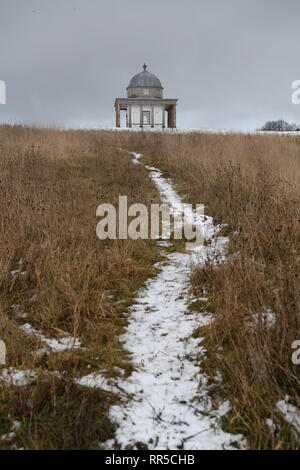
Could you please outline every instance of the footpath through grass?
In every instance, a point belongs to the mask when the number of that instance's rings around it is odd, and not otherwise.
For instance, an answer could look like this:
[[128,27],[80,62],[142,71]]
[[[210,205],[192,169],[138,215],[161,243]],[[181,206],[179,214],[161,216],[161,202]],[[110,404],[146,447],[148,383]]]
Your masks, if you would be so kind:
[[203,344],[209,351],[205,367],[209,376],[214,377],[219,370],[223,377],[223,385],[217,380],[211,385],[215,399],[226,398],[231,402],[232,410],[224,425],[230,432],[242,432],[247,438],[252,449],[299,449],[299,427],[289,425],[293,415],[281,412],[277,402],[287,399],[283,408],[298,409],[298,421],[300,406],[300,366],[292,363],[292,344],[300,338],[300,137],[294,136],[271,136],[226,134],[195,134],[159,135],[150,133],[145,135],[136,134],[132,138],[132,146],[146,155],[149,163],[160,168],[176,182],[178,191],[187,202],[206,204],[205,212],[214,218],[216,223],[224,224],[223,235],[230,237],[226,262],[214,270],[209,264],[203,269],[195,268],[191,278],[198,299],[208,296],[208,302],[196,302],[191,308],[214,313],[214,321],[208,326],[194,333],[206,338]]
[[[63,131],[0,126],[0,214],[0,338],[5,340],[7,348],[7,365],[0,367],[0,373],[9,368],[9,373],[28,370],[37,375],[27,386],[14,386],[0,380],[0,437],[0,448],[51,449],[88,449],[98,447],[99,443],[113,436],[115,430],[107,417],[108,406],[119,398],[109,393],[75,385],[74,379],[95,371],[103,371],[104,378],[121,373],[129,374],[132,368],[130,359],[119,343],[118,337],[127,322],[124,314],[131,303],[135,292],[153,272],[153,263],[159,259],[159,250],[154,242],[139,240],[100,241],[96,236],[96,207],[102,203],[112,203],[117,209],[119,195],[127,195],[129,204],[159,202],[158,196],[143,167],[131,164],[130,156],[115,149],[121,144],[119,135],[112,132]],[[20,327],[29,324],[48,339],[76,338],[82,346],[49,352],[44,341]]]

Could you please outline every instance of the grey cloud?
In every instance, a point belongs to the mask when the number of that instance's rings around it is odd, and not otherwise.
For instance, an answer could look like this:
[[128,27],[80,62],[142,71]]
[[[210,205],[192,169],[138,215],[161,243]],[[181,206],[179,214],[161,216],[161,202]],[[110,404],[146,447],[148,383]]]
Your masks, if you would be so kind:
[[77,126],[114,126],[114,114],[113,103],[116,96],[124,96],[130,77],[140,71],[145,60],[149,65],[149,69],[161,79],[166,97],[178,98],[178,127],[230,128],[255,128],[268,119],[279,118],[300,122],[300,107],[291,104],[291,82],[300,77],[297,53],[300,38],[299,27],[300,3],[296,0],[279,1],[275,0],[154,0],[149,1],[141,0],[0,0],[0,80],[5,80],[7,87],[7,105],[0,105],[0,121],[22,122],[31,124]]

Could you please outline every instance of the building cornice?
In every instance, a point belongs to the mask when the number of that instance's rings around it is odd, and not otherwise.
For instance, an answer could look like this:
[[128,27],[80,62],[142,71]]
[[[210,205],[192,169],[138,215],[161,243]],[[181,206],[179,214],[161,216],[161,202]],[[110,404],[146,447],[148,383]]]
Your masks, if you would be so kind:
[[126,109],[128,105],[132,105],[137,104],[137,105],[154,104],[161,104],[166,106],[170,106],[176,104],[178,101],[178,99],[155,98],[154,98],[116,98],[115,101],[115,109],[118,105],[122,110],[122,105]]

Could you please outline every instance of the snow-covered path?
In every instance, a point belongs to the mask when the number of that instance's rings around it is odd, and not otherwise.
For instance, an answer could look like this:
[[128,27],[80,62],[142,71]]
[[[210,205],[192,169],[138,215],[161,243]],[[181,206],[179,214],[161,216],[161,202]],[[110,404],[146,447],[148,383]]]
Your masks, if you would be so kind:
[[197,315],[187,314],[188,297],[186,293],[188,288],[187,281],[190,270],[189,256],[183,253],[168,254],[165,263],[161,265],[161,272],[140,291],[136,305],[132,307],[127,332],[123,335],[124,347],[132,353],[132,360],[137,369],[126,381],[119,379],[119,386],[132,395],[132,400],[111,408],[111,417],[118,425],[116,440],[122,447],[133,446],[137,442],[146,443],[150,449],[219,449],[229,446],[234,437],[223,432],[218,423],[221,411],[207,415],[211,408],[206,377],[197,365],[196,360],[202,352],[199,339],[190,338],[195,327],[210,320],[210,317],[199,319]]
[[[205,354],[200,339],[191,338],[192,333],[196,327],[211,322],[211,316],[192,313],[188,311],[188,305],[191,300],[188,283],[192,257],[194,262],[203,263],[214,250],[221,251],[226,240],[215,236],[217,231],[211,218],[202,216],[199,220],[205,230],[205,237],[213,240],[211,247],[201,246],[194,253],[182,252],[166,254],[163,262],[157,264],[161,271],[153,278],[149,279],[144,288],[138,292],[136,302],[130,310],[126,332],[120,337],[125,349],[130,352],[135,371],[127,378],[116,378],[115,386],[130,395],[130,399],[124,399],[120,405],[111,406],[110,417],[117,426],[115,441],[106,442],[106,448],[136,448],[136,443],[146,444],[149,449],[214,449],[233,448],[232,444],[242,440],[242,436],[234,436],[222,431],[220,424],[220,417],[229,410],[225,403],[218,410],[212,409],[211,401],[208,393],[208,379],[198,366]],[[160,170],[145,166],[160,193],[162,201],[169,204],[173,213],[182,209],[182,202],[169,180],[165,179]],[[101,378],[92,374],[81,379],[82,384],[97,386],[100,378],[102,386],[109,387]],[[134,164],[142,164],[139,159],[143,156],[132,152]]]

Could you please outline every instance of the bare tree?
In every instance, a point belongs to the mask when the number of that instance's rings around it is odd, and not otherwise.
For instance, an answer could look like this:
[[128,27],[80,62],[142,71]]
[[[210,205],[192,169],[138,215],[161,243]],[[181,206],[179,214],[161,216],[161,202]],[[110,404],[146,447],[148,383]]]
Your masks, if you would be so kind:
[[269,121],[260,129],[263,131],[269,131],[282,132],[295,131],[299,130],[299,126],[293,123],[289,123],[281,119],[280,120],[274,121]]

